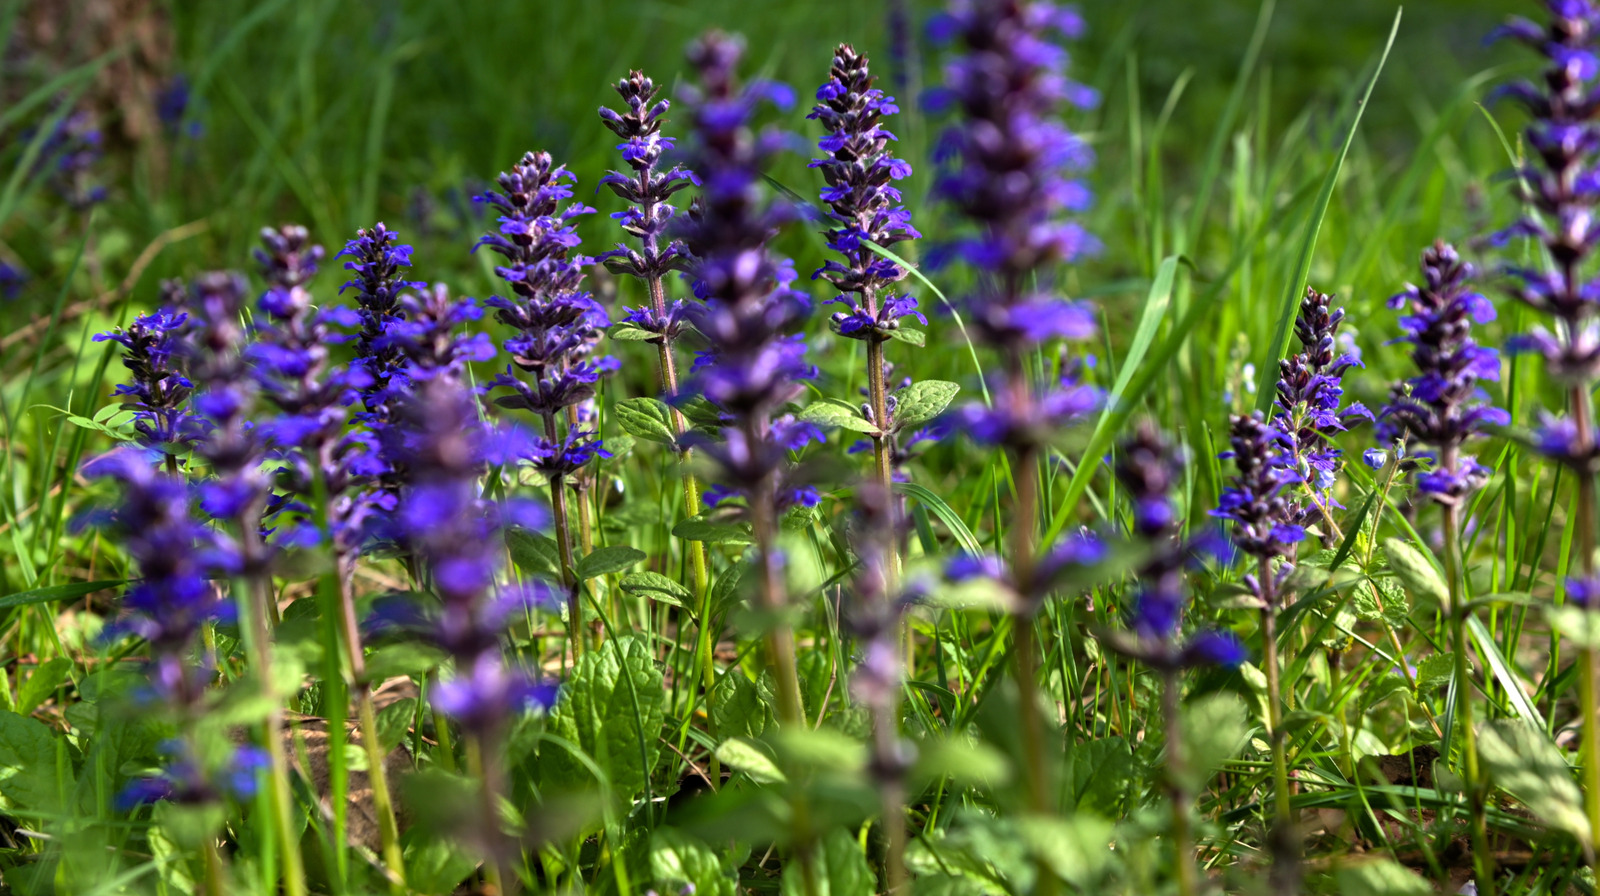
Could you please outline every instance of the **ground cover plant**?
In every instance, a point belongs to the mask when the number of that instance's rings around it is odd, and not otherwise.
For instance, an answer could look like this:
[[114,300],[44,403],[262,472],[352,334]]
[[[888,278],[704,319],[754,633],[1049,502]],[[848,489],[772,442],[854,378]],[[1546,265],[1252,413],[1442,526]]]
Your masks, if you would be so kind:
[[[221,3],[163,8],[87,0],[2,4],[0,331],[0,888],[13,893],[928,893],[1591,893],[1600,823],[1600,645],[1595,228],[1600,126],[1600,5],[1584,0],[1331,10],[1155,2],[1114,10],[1003,0],[828,7],[638,4],[598,17],[584,4]],[[1167,53],[1183,19],[1227,52],[1175,69]]]

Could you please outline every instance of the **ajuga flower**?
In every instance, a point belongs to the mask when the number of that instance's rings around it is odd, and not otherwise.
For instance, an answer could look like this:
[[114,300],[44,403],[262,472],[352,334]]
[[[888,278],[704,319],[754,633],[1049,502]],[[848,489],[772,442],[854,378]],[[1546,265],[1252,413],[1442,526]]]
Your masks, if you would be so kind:
[[[109,194],[105,187],[94,182],[94,169],[104,154],[103,135],[88,113],[80,110],[69,113],[58,120],[40,144],[34,165],[34,172],[44,176],[51,189],[75,211],[82,212],[106,200]],[[33,140],[35,131],[23,136],[25,141]]]
[[1182,461],[1152,424],[1144,421],[1121,447],[1115,473],[1132,507],[1131,536],[1148,555],[1133,578],[1137,584],[1128,624],[1138,640],[1124,646],[1122,651],[1158,669],[1214,664],[1236,666],[1246,658],[1243,646],[1228,633],[1202,632],[1182,639],[1183,614],[1190,598],[1184,576],[1198,547],[1182,537],[1182,520],[1171,493],[1180,484]]
[[22,288],[30,278],[26,271],[0,261],[0,298],[9,301],[17,298],[21,293]]
[[412,246],[398,243],[398,236],[379,221],[373,228],[360,230],[335,258],[349,257],[343,266],[352,273],[352,278],[341,287],[340,293],[355,288],[360,324],[355,343],[357,358],[355,362],[370,380],[360,391],[365,414],[376,426],[386,423],[388,415],[384,406],[389,396],[390,383],[404,360],[399,348],[384,338],[390,327],[404,319],[401,303],[402,290],[424,288],[426,284],[402,280],[402,270],[411,266]]
[[[496,318],[517,332],[503,344],[513,363],[488,386],[509,391],[493,399],[501,407],[527,410],[541,417],[542,429],[529,460],[567,455],[564,445],[595,433],[579,431],[576,406],[594,396],[600,376],[618,367],[614,358],[594,356],[594,348],[609,320],[604,310],[582,286],[583,267],[593,260],[573,253],[580,243],[571,220],[594,210],[579,203],[562,204],[573,195],[568,184],[576,179],[546,153],[527,153],[516,167],[498,177],[501,192],[489,192],[477,198],[501,211],[499,232],[485,235],[478,243],[505,257],[507,265],[495,269],[510,288],[510,297],[493,296],[484,304],[496,309]],[[570,591],[577,583],[572,571],[574,545],[568,520],[566,492],[568,486],[583,483],[575,467],[549,478],[563,578]],[[576,632],[580,607],[575,598],[569,602]],[[587,531],[587,508],[580,495],[579,518]]]
[[[1257,413],[1249,416],[1238,415],[1231,419],[1230,449],[1221,456],[1233,459],[1237,472],[1222,491],[1215,516],[1233,520],[1232,541],[1240,551],[1263,562],[1293,556],[1295,545],[1305,537],[1300,508],[1286,488],[1303,480],[1294,467],[1289,449],[1290,437]],[[1261,582],[1252,581],[1252,589],[1260,593]]]
[[399,358],[396,379],[408,389],[420,382],[442,376],[463,380],[468,363],[490,361],[497,351],[486,332],[464,333],[460,328],[483,317],[483,309],[471,298],[453,298],[444,283],[430,286],[419,286],[416,291],[403,293],[398,300],[402,315],[389,323],[377,344],[382,348],[397,351]]
[[1030,452],[1051,429],[1073,417],[1081,393],[1072,381],[1061,384],[1072,395],[1061,408],[1052,391],[1036,389],[1023,369],[1023,358],[1039,343],[1054,339],[1085,339],[1095,332],[1094,312],[1087,305],[1061,297],[1051,278],[1059,263],[1075,261],[1097,244],[1069,214],[1088,207],[1089,191],[1074,175],[1092,161],[1090,149],[1055,116],[1064,104],[1087,108],[1096,101],[1094,93],[1065,76],[1067,53],[1053,37],[1077,37],[1083,25],[1075,10],[1008,0],[959,0],[929,28],[936,42],[956,43],[963,53],[946,66],[944,85],[927,93],[933,109],[956,109],[958,119],[939,136],[935,156],[944,162],[933,192],[973,224],[969,234],[936,248],[929,260],[937,265],[957,257],[982,273],[976,289],[962,300],[978,335],[1007,354],[1009,378],[992,409],[977,405],[962,410],[962,420],[984,440],[1005,443]]
[[394,519],[429,571],[429,581],[440,602],[438,616],[429,622],[428,637],[455,657],[456,677],[434,694],[439,707],[479,733],[497,732],[514,713],[531,704],[550,705],[555,690],[509,667],[500,652],[500,637],[513,612],[533,604],[552,610],[558,603],[550,589],[534,584],[526,588],[504,588],[496,580],[505,545],[498,532],[514,511],[516,523],[541,528],[548,518],[530,506],[499,507],[481,498],[478,480],[484,470],[491,435],[480,420],[471,391],[447,377],[422,382],[400,407],[408,483]]
[[818,145],[825,155],[809,164],[822,171],[826,186],[820,197],[828,207],[827,245],[845,259],[827,261],[812,277],[827,279],[841,294],[830,301],[848,308],[832,316],[839,333],[850,338],[881,341],[909,314],[926,324],[913,297],[883,294],[907,274],[902,268],[872,251],[869,242],[886,248],[918,236],[893,182],[911,175],[911,165],[890,155],[888,143],[896,137],[882,126],[882,117],[899,111],[893,98],[874,88],[867,57],[842,43],[835,52],[829,80],[816,91],[817,104],[807,117],[820,121],[826,133]]
[[131,375],[131,382],[117,387],[114,394],[128,397],[135,411],[134,419],[140,445],[159,449],[169,456],[185,452],[202,433],[202,424],[187,410],[193,385],[187,375],[187,360],[182,343],[189,316],[182,311],[165,310],[137,317],[132,325],[95,335],[94,342],[114,341],[123,347],[122,362]]
[[1390,300],[1390,307],[1410,311],[1401,317],[1402,341],[1410,343],[1418,375],[1392,389],[1390,404],[1379,414],[1387,437],[1409,436],[1435,450],[1431,468],[1417,475],[1418,489],[1441,504],[1459,504],[1485,481],[1489,471],[1470,456],[1461,455],[1461,447],[1488,426],[1509,424],[1509,416],[1502,410],[1483,403],[1479,382],[1499,379],[1498,352],[1478,345],[1471,336],[1471,324],[1492,322],[1496,314],[1488,301],[1469,287],[1473,269],[1460,259],[1454,248],[1441,241],[1422,254],[1422,285],[1411,285]]
[[[694,136],[692,163],[705,185],[682,234],[695,259],[691,269],[695,292],[705,303],[691,308],[692,319],[709,344],[709,351],[695,368],[688,388],[715,403],[726,421],[718,443],[707,448],[726,484],[744,494],[754,530],[760,599],[764,608],[777,612],[787,603],[777,540],[779,494],[804,490],[788,468],[787,451],[812,436],[803,423],[773,418],[804,389],[800,380],[815,373],[806,361],[804,339],[791,331],[809,309],[805,297],[792,290],[793,266],[772,253],[766,242],[794,213],[792,208],[765,201],[761,172],[787,138],[773,130],[754,131],[751,121],[764,101],[784,107],[793,100],[787,88],[769,83],[740,84],[735,73],[744,48],[741,40],[713,31],[691,45],[687,56],[698,77],[682,91]],[[769,648],[779,692],[779,717],[786,726],[799,723],[801,715],[792,631],[776,625],[769,634]]]
[[[661,128],[671,101],[657,98],[659,88],[640,72],[634,71],[614,86],[627,108],[623,113],[602,106],[598,112],[603,123],[623,141],[617,147],[631,172],[611,171],[600,182],[631,205],[624,211],[612,214],[627,234],[639,242],[638,249],[619,243],[617,249],[596,256],[613,273],[636,278],[647,285],[649,304],[624,309],[626,321],[670,345],[681,331],[685,306],[682,300],[668,300],[665,288],[666,273],[687,267],[687,251],[682,242],[668,237],[677,210],[669,201],[675,193],[698,181],[693,173],[679,165],[663,169],[662,154],[674,148],[674,138],[661,136]],[[673,375],[666,391],[675,392],[677,380]]]
[[135,635],[150,643],[152,655],[151,685],[158,696],[176,708],[194,707],[201,701],[211,673],[190,656],[207,621],[228,614],[231,607],[208,577],[215,561],[211,533],[191,513],[191,491],[183,477],[154,469],[137,451],[123,448],[102,456],[84,466],[87,477],[114,479],[122,489],[121,502],[113,509],[89,517],[114,533],[137,571],[122,600],[124,614],[114,630]]
[[1311,504],[1303,510],[1301,523],[1314,523],[1326,517],[1331,509],[1340,507],[1331,491],[1343,462],[1341,451],[1331,440],[1355,421],[1373,418],[1370,412],[1358,402],[1342,407],[1344,372],[1359,364],[1359,356],[1338,349],[1338,328],[1345,316],[1344,309],[1332,307],[1333,296],[1308,288],[1294,326],[1302,351],[1279,361],[1280,375],[1276,388],[1274,425],[1286,436],[1288,460],[1311,492]]
[[307,286],[323,256],[322,247],[311,244],[306,228],[289,225],[262,231],[263,248],[255,253],[268,287],[257,304],[265,322],[248,351],[264,394],[282,413],[267,429],[271,443],[285,462],[278,478],[286,493],[275,496],[270,512],[280,529],[276,537],[285,544],[313,543],[320,535],[307,503],[319,489],[326,500],[327,522],[336,554],[348,561],[366,538],[364,528],[372,508],[361,491],[370,479],[382,472],[375,441],[368,433],[344,431],[345,407],[374,380],[362,366],[346,367],[330,363],[329,347],[346,339],[342,329],[360,325],[359,315],[347,308],[316,309]]
[[1494,236],[1497,243],[1522,235],[1540,241],[1550,264],[1508,269],[1520,283],[1512,294],[1533,308],[1554,317],[1559,325],[1555,334],[1541,328],[1517,340],[1512,347],[1541,354],[1554,374],[1578,382],[1590,382],[1600,376],[1600,334],[1594,324],[1600,285],[1584,281],[1582,271],[1600,240],[1600,228],[1595,227],[1593,207],[1600,192],[1600,171],[1595,164],[1600,148],[1600,135],[1592,121],[1600,104],[1595,82],[1600,73],[1597,27],[1600,11],[1588,0],[1546,0],[1550,18],[1543,26],[1518,18],[1496,33],[1528,44],[1547,61],[1540,84],[1518,83],[1503,90],[1526,106],[1533,119],[1524,129],[1532,160],[1520,179],[1522,197],[1532,209],[1528,215]]

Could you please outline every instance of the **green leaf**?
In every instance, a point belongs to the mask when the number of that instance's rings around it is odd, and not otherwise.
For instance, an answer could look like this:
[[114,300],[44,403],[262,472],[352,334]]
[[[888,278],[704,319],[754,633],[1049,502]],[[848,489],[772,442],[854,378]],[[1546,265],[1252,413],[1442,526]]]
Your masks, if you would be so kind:
[[1092,812],[1106,818],[1120,818],[1120,808],[1129,793],[1134,792],[1135,767],[1132,751],[1127,741],[1120,737],[1110,737],[1080,744],[1074,747],[1071,755],[1075,797],[1078,809]]
[[1417,663],[1415,677],[1418,690],[1425,693],[1446,684],[1454,674],[1455,652],[1432,654],[1423,658]]
[[763,702],[756,686],[740,668],[731,668],[718,678],[712,688],[711,715],[714,731],[720,738],[759,737],[771,723],[771,709]]
[[1563,755],[1542,730],[1522,720],[1500,719],[1484,725],[1478,734],[1478,752],[1492,782],[1525,804],[1529,810],[1549,825],[1572,834],[1585,844],[1591,843],[1591,833],[1584,809],[1582,795],[1572,776],[1572,771]]
[[0,610],[41,603],[72,599],[123,585],[125,580],[98,580],[96,581],[69,583],[33,589],[0,597]]
[[380,745],[386,754],[403,742],[415,717],[417,697],[404,697],[380,709],[376,717]]
[[620,545],[601,546],[577,561],[575,571],[581,579],[590,579],[623,571],[648,558],[644,552],[630,546]]
[[824,427],[845,429],[868,434],[877,433],[877,427],[865,418],[854,408],[843,403],[828,399],[810,404],[797,414],[798,419]]
[[1111,848],[1112,824],[1088,814],[1076,814],[1067,818],[1034,815],[1017,819],[1018,832],[1032,854],[1048,866],[1055,875],[1082,890],[1090,888],[1113,856]]
[[401,642],[380,647],[367,658],[367,676],[370,681],[382,681],[389,678],[400,677],[421,678],[428,672],[438,667],[447,658],[443,652],[432,646],[415,642]]
[[524,574],[536,576],[545,575],[560,575],[559,549],[556,543],[548,537],[515,527],[505,530],[505,537],[512,563]]
[[37,812],[50,812],[60,805],[59,781],[63,772],[71,773],[61,767],[59,757],[64,758],[65,752],[58,754],[55,733],[42,722],[10,712],[0,712],[0,807]]
[[1352,117],[1340,149],[1326,174],[1315,204],[1309,211],[1294,275],[1282,300],[1282,306],[1272,341],[1266,344],[1264,355],[1257,358],[1258,370],[1258,409],[1270,415],[1276,393],[1275,384],[1279,374],[1279,360],[1285,356],[1301,299],[1306,289],[1321,228],[1340,178],[1344,163],[1354,142],[1359,125],[1394,43],[1400,25],[1401,15],[1398,9],[1391,30],[1361,98],[1354,107]]
[[689,884],[695,896],[734,896],[738,889],[738,877],[734,870],[724,866],[717,853],[701,840],[673,828],[658,828],[650,834],[650,871],[657,892],[672,894],[689,891]]
[[645,571],[630,574],[622,579],[620,584],[622,589],[629,594],[643,595],[654,601],[680,607],[687,607],[693,596],[690,590],[667,576],[655,572]]
[[625,432],[638,438],[665,444],[673,444],[676,439],[670,408],[663,401],[648,397],[639,397],[625,400],[616,404],[612,412]]
[[1184,742],[1188,748],[1188,773],[1192,778],[1191,786],[1198,788],[1226,763],[1237,756],[1245,744],[1249,729],[1245,704],[1236,694],[1216,693],[1192,701],[1185,705],[1182,715]]
[[[548,731],[578,747],[590,757],[609,782],[614,800],[627,802],[643,792],[659,756],[665,694],[662,675],[644,641],[626,636],[608,641],[581,657],[548,721]],[[541,750],[539,770],[548,790],[569,790],[592,777],[588,767],[561,750]]]
[[746,566],[741,562],[736,562],[724,570],[713,585],[710,596],[710,603],[713,617],[731,603],[737,602],[740,597],[740,585]]
[[1385,552],[1389,565],[1414,600],[1427,600],[1448,608],[1448,588],[1441,574],[1424,553],[1411,544],[1398,538],[1390,538],[1385,543]]
[[73,665],[72,661],[65,657],[57,656],[45,661],[29,677],[18,690],[17,711],[25,716],[30,714],[53,694],[70,673]]
[[924,347],[926,343],[926,332],[912,327],[902,326],[887,332],[888,337],[916,347]]
[[1545,613],[1552,628],[1579,648],[1600,649],[1600,615],[1578,606],[1569,604],[1547,607]]
[[1336,887],[1335,891],[1346,896],[1430,896],[1436,891],[1427,881],[1392,860],[1380,858],[1341,868],[1335,872]]
[[804,869],[799,861],[786,863],[780,887],[780,896],[859,896],[877,892],[876,877],[858,842],[844,829],[834,826],[816,843],[811,856],[811,870],[816,887],[808,889],[805,884]]
[[733,737],[718,745],[714,752],[716,757],[725,765],[748,776],[758,784],[783,784],[788,780],[778,766],[774,758],[764,747],[748,737]]
[[696,516],[681,520],[674,526],[671,534],[679,539],[702,542],[710,544],[726,543],[733,544],[751,544],[751,537],[747,528],[741,524],[713,522],[702,517]]
[[893,422],[896,427],[911,427],[935,418],[943,413],[960,390],[959,384],[940,380],[925,380],[913,383],[895,393],[896,403]]
[[611,327],[608,333],[611,339],[621,341],[635,341],[648,342],[660,340],[660,336],[630,323],[622,322]]

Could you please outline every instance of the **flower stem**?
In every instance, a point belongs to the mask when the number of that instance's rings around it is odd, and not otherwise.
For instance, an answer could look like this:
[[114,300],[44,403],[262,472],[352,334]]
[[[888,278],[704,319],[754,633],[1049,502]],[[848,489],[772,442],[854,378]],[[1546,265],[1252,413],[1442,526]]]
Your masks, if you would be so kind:
[[483,833],[489,854],[485,857],[483,872],[485,881],[483,892],[486,896],[504,896],[508,893],[507,880],[515,881],[507,875],[503,860],[503,848],[499,816],[500,771],[483,738],[477,734],[468,734],[466,747],[469,774],[481,783],[480,791]]
[[[888,503],[890,537],[887,542],[886,592],[892,596],[897,592],[901,574],[901,558],[899,548],[900,521],[896,512],[897,504],[892,498],[894,480],[892,423],[888,409],[883,340],[875,336],[867,340],[867,374],[869,399],[876,431],[871,436],[874,448],[874,476]],[[915,677],[914,632],[909,613],[902,617],[901,639],[907,676]],[[874,299],[869,295],[867,299],[871,310]]]
[[[1055,801],[1037,698],[1037,607],[1027,607],[1014,631],[1014,657],[1020,705],[1022,745],[1029,811],[1039,815],[1053,813]],[[1027,446],[1015,456],[1015,514],[1011,530],[1012,551],[1011,564],[1014,577],[1022,594],[1031,594],[1035,547],[1035,526],[1038,503],[1038,449]],[[1040,857],[1036,863],[1037,881],[1035,896],[1054,896],[1058,889],[1056,877],[1047,863]],[[1012,379],[1026,390],[1026,381],[1019,375]]]
[[[272,605],[270,581],[259,574],[244,581],[237,589],[246,622],[242,630],[250,663],[258,678],[263,704],[267,708],[261,734],[269,762],[268,793],[273,828],[280,843],[285,893],[289,896],[306,896],[307,889],[299,836],[290,814],[294,804],[290,784],[290,769],[283,741],[283,713],[281,702],[272,685],[272,644],[268,608]],[[259,559],[259,544],[252,530],[241,533],[246,568],[255,568]]]
[[1293,823],[1282,720],[1282,697],[1276,626],[1277,603],[1268,597],[1273,591],[1272,576],[1269,560],[1263,559],[1260,565],[1261,586],[1267,605],[1261,609],[1261,629],[1263,641],[1263,662],[1266,681],[1268,713],[1268,733],[1272,759],[1274,783],[1274,814],[1275,824],[1286,827]]
[[[1600,832],[1600,705],[1600,652],[1590,646],[1579,650],[1578,668],[1583,730],[1582,743],[1585,807],[1591,831]],[[1577,478],[1577,542],[1581,572],[1588,579],[1595,574],[1596,502],[1595,478],[1589,471],[1579,470]],[[1593,450],[1593,410],[1587,386],[1573,388],[1571,397],[1572,413],[1577,433],[1576,454],[1581,457],[1588,456]],[[1594,613],[1598,608],[1591,606],[1587,609]]]
[[339,575],[341,618],[341,635],[349,666],[349,674],[356,700],[358,721],[368,763],[368,782],[372,789],[374,810],[377,815],[382,849],[392,891],[397,894],[405,893],[405,870],[392,798],[387,778],[386,758],[380,738],[370,680],[368,679],[360,633],[345,559],[341,558],[337,561],[341,568]]
[[[549,478],[552,513],[554,522],[559,566],[563,585],[566,591],[572,649],[575,659],[583,654],[585,637],[582,616],[582,609],[574,567],[571,526],[566,499],[565,476],[555,475]],[[554,444],[559,444],[555,414],[543,414],[546,438]]]
[[[1442,508],[1445,570],[1452,626],[1452,637],[1455,654],[1456,700],[1455,714],[1461,733],[1463,765],[1471,827],[1474,874],[1479,894],[1489,896],[1494,894],[1494,861],[1487,838],[1484,780],[1481,775],[1473,721],[1472,696],[1473,687],[1467,657],[1470,645],[1466,624],[1468,614],[1465,603],[1459,542],[1460,530],[1457,506],[1446,503]],[[1454,469],[1454,452],[1446,450],[1440,465],[1447,469]]]
[[1191,797],[1188,792],[1186,758],[1183,747],[1179,706],[1180,700],[1180,686],[1177,671],[1169,668],[1163,675],[1163,712],[1166,737],[1166,776],[1172,815],[1172,835],[1179,896],[1194,896],[1198,891],[1198,876],[1190,826]]

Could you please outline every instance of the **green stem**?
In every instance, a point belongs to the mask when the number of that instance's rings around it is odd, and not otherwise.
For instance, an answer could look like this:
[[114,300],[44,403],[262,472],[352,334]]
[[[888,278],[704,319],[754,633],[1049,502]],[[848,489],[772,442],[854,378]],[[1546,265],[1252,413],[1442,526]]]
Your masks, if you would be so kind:
[[344,569],[347,560],[340,558],[337,562],[341,568],[339,572],[341,634],[352,688],[356,698],[358,720],[368,764],[368,782],[372,789],[374,809],[377,815],[382,849],[392,892],[402,895],[405,891],[405,871],[393,801],[387,778],[386,757],[382,746],[370,682],[368,678],[354,600],[350,590],[349,577]]
[[[1473,718],[1472,697],[1473,686],[1467,657],[1471,646],[1466,625],[1468,616],[1463,585],[1463,568],[1459,544],[1460,528],[1457,506],[1448,503],[1442,508],[1445,570],[1452,626],[1452,637],[1455,654],[1456,699],[1455,714],[1461,734],[1463,766],[1471,828],[1474,874],[1480,896],[1494,896],[1494,859],[1489,847],[1486,822],[1486,792],[1479,761]],[[1442,452],[1441,468],[1455,469],[1454,450]]]
[[484,861],[485,896],[504,896],[509,892],[506,888],[508,881],[514,883],[514,879],[507,874],[503,860],[504,846],[499,817],[500,774],[497,763],[480,736],[470,733],[467,737],[467,760],[469,774],[481,783],[480,792],[482,818],[480,823],[484,826],[484,836],[488,845],[488,854]]
[[1263,660],[1267,691],[1269,741],[1271,750],[1274,782],[1274,819],[1276,824],[1286,829],[1293,824],[1282,721],[1282,697],[1276,627],[1276,602],[1270,599],[1273,588],[1270,561],[1263,559],[1260,565],[1260,579],[1262,592],[1267,604],[1261,611],[1261,629],[1263,640]]
[[[262,575],[243,581],[237,590],[246,622],[242,632],[250,664],[258,679],[263,705],[268,708],[259,733],[269,759],[268,794],[273,830],[280,843],[284,889],[288,896],[306,896],[307,890],[300,841],[291,817],[293,799],[290,787],[290,768],[284,746],[282,701],[272,686],[272,647],[268,608],[272,606],[270,582]],[[252,566],[259,553],[251,547],[257,543],[252,533],[242,533],[246,566]]]
[[[1043,816],[1054,812],[1055,794],[1045,749],[1045,736],[1036,696],[1038,664],[1036,654],[1038,607],[1027,607],[1014,632],[1014,657],[1021,716],[1021,733],[1028,805],[1031,812]],[[1012,548],[1011,569],[1019,590],[1025,596],[1034,596],[1032,584],[1035,548],[1035,533],[1038,510],[1038,450],[1030,446],[1017,453],[1014,471],[1016,503],[1011,532]],[[1053,896],[1058,890],[1058,881],[1049,865],[1040,857],[1036,862],[1037,881],[1036,896]],[[1027,380],[1019,374],[1012,378],[1025,392]]]
[[[869,338],[867,342],[867,375],[869,399],[876,431],[871,436],[874,448],[874,478],[888,506],[890,536],[887,542],[886,591],[891,596],[897,593],[902,561],[899,549],[900,524],[893,495],[894,476],[892,423],[887,404],[887,390],[883,339]],[[901,636],[907,676],[915,676],[914,631],[909,614],[903,614]],[[875,299],[869,293],[866,297],[870,313],[875,309]]]
[[1187,784],[1186,754],[1183,748],[1179,706],[1180,700],[1180,686],[1177,671],[1168,669],[1163,675],[1163,712],[1166,735],[1166,777],[1172,814],[1172,835],[1179,896],[1194,896],[1198,891],[1198,872],[1191,829],[1190,816],[1192,801]]
[[[582,655],[586,641],[582,617],[582,607],[574,568],[571,525],[567,506],[565,479],[562,475],[550,476],[549,485],[561,578],[567,594],[567,604],[571,633],[570,637],[574,659]],[[559,444],[559,436],[554,413],[543,415],[546,438],[555,444]]]
[[[1600,836],[1600,705],[1600,652],[1586,647],[1579,650],[1578,669],[1583,730],[1582,745],[1585,806],[1590,828]],[[1596,505],[1596,488],[1594,475],[1580,470],[1577,477],[1577,543],[1581,570],[1585,577],[1593,578],[1595,571]],[[1593,412],[1587,387],[1580,386],[1573,388],[1571,397],[1572,413],[1578,436],[1576,452],[1585,457],[1593,448]],[[1590,607],[1591,613],[1600,608]]]

